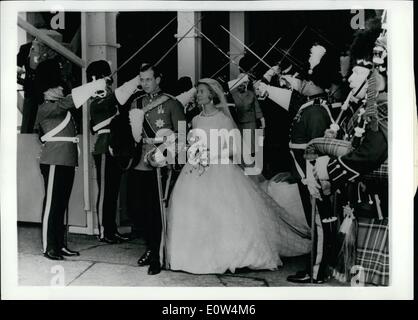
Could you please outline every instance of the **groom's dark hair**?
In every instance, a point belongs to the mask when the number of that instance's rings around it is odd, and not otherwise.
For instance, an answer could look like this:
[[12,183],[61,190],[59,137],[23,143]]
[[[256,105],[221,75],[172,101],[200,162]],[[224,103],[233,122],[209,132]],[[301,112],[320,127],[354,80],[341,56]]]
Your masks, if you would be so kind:
[[160,70],[155,66],[149,63],[143,63],[140,68],[140,72],[144,72],[150,70],[152,70],[155,78],[159,77],[162,78],[162,74]]

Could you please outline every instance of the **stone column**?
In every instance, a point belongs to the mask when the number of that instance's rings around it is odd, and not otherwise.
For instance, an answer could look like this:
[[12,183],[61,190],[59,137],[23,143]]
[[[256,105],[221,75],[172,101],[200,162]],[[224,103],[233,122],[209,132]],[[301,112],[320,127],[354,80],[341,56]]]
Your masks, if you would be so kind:
[[[120,46],[116,42],[116,22],[117,12],[81,12],[81,31],[82,53],[82,58],[86,63],[86,68],[91,61],[102,60],[110,61],[112,70],[117,69],[117,50]],[[91,153],[91,147],[93,144],[93,138],[90,133],[89,124],[89,109],[84,105],[82,112],[83,112],[82,163],[80,166],[83,171],[84,205],[84,210],[86,215],[87,225],[85,228],[81,227],[71,227],[70,231],[78,233],[97,234],[95,219],[95,199],[97,192],[97,185],[94,167],[94,162]],[[82,82],[87,83],[85,68],[82,69]],[[114,79],[114,86],[116,85],[117,79],[115,74]]]
[[[198,31],[192,30],[188,34],[178,45],[178,78],[185,76],[190,76],[194,84],[201,76],[201,39],[198,35]],[[200,12],[182,12],[178,11],[178,24],[176,37],[179,39],[195,24],[199,21],[201,15]],[[201,22],[195,27],[201,29]]]
[[[229,31],[247,45],[245,42],[246,40],[245,12],[229,12],[229,18],[230,24]],[[244,47],[235,39],[230,36],[230,47],[229,52],[231,60],[232,59],[238,63],[240,59],[239,56],[244,56]],[[235,79],[238,75],[240,73],[239,69],[237,65],[231,62],[230,67],[230,79]]]

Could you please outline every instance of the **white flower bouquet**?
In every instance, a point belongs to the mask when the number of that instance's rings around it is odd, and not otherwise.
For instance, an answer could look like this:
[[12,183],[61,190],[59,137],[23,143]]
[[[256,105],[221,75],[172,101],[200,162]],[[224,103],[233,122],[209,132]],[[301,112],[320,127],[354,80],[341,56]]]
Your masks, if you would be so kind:
[[199,175],[203,174],[209,166],[209,150],[206,143],[205,139],[202,139],[198,136],[193,136],[189,138],[190,146],[187,151],[188,161],[192,167],[192,171],[194,169],[198,170]]

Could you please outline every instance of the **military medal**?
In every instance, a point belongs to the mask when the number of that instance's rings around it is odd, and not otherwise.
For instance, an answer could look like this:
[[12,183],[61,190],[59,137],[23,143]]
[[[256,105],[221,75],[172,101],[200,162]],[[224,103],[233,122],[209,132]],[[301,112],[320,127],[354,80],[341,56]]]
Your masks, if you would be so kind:
[[159,128],[163,128],[165,124],[164,120],[162,119],[157,119],[155,122],[156,127]]

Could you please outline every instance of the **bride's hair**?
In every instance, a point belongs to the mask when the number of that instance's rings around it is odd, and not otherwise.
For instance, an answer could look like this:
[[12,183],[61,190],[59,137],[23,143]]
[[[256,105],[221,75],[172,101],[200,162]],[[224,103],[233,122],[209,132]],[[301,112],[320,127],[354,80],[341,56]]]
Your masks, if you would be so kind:
[[223,109],[228,109],[228,105],[225,96],[223,89],[219,82],[213,79],[207,78],[203,78],[203,79],[198,80],[197,85],[202,84],[206,85],[208,88],[212,98],[214,104],[216,108],[221,109],[224,111]]
[[213,102],[216,108],[220,109],[232,122],[235,128],[237,128],[237,126],[230,112],[227,101],[225,96],[224,91],[220,83],[216,80],[209,78],[203,78],[203,79],[198,80],[197,85],[202,84],[206,85],[208,87],[213,99]]
[[212,100],[214,105],[219,105],[221,101],[220,100],[219,98],[213,90],[207,85],[205,86],[209,89],[211,96],[211,100]]

